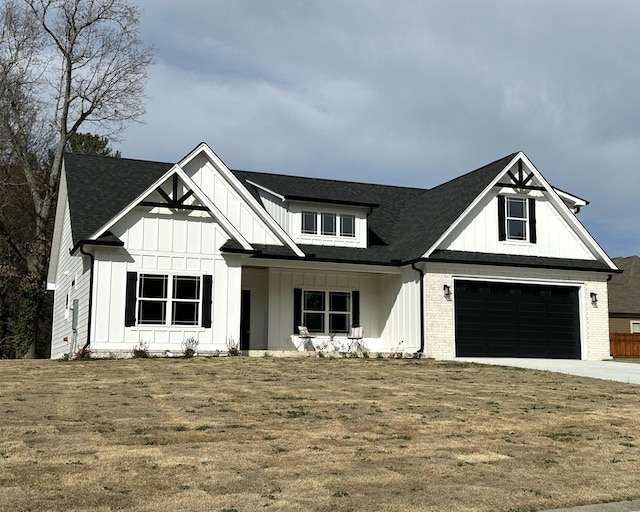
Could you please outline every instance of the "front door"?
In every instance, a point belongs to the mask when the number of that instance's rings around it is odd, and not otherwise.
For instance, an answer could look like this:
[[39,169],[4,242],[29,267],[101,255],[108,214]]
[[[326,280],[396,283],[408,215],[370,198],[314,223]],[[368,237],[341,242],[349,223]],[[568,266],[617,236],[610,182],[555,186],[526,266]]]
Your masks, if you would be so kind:
[[250,290],[241,290],[241,297],[240,328],[240,350],[249,350],[250,346],[250,307],[251,299],[250,301],[251,294]]

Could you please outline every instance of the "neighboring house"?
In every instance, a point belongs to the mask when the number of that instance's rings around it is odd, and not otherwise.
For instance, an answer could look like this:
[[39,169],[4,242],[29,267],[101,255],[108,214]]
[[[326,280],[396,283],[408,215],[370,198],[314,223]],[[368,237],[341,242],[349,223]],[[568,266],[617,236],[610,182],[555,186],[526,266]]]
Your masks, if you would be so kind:
[[239,341],[242,350],[297,350],[301,345],[297,327],[303,325],[319,340],[345,337],[350,326],[362,326],[366,346],[373,352],[401,349],[443,359],[459,356],[501,356],[592,359],[609,358],[607,279],[619,270],[574,215],[587,201],[552,187],[524,154],[519,151],[432,189],[389,186],[231,170],[203,142],[176,164],[66,154],[61,180],[48,278],[49,288],[55,291],[51,357],[59,358],[88,344],[93,354],[128,353],[139,343],[148,343],[150,352],[177,351],[188,337],[197,339],[200,353],[226,350],[228,343]]
[[609,303],[609,333],[630,334],[640,334],[640,257],[636,256],[614,258],[613,261],[624,273],[614,275],[608,285]]

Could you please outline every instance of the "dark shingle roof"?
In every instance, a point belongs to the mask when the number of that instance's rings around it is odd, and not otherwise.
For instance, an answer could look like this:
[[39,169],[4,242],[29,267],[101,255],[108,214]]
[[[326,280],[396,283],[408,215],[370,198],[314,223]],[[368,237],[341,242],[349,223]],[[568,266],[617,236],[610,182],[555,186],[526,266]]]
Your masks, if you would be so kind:
[[425,189],[409,187],[402,187],[324,179],[289,176],[236,170],[232,171],[243,183],[246,187],[254,192],[254,197],[259,198],[254,187],[248,182],[252,182],[292,200],[301,200],[368,206],[372,208],[368,221],[369,229],[387,245],[393,239],[394,229],[409,198],[423,193]]
[[636,256],[619,257],[612,260],[620,270],[624,272],[620,274],[614,274],[608,284],[608,288],[609,310],[610,314],[631,314],[640,315],[640,257]]
[[[291,176],[237,170],[231,171],[260,203],[260,197],[252,182],[289,199],[356,205],[370,208],[368,219],[369,243],[368,248],[351,248],[308,245],[299,245],[307,258],[320,261],[390,265],[406,264],[420,259],[473,202],[518,153],[514,153],[432,189],[425,189]],[[89,237],[119,213],[173,166],[169,163],[67,154],[65,162],[74,245]],[[592,270],[605,270],[606,265],[597,262],[447,251],[439,251],[430,259],[442,261]],[[298,258],[289,247],[253,244],[255,258]],[[230,240],[221,249],[230,252],[246,252],[236,241]],[[107,233],[102,239],[103,243],[119,244],[119,239]]]
[[133,201],[140,194],[162,176],[174,164],[118,158],[83,155],[66,153],[64,161],[74,246],[86,239],[115,216]]

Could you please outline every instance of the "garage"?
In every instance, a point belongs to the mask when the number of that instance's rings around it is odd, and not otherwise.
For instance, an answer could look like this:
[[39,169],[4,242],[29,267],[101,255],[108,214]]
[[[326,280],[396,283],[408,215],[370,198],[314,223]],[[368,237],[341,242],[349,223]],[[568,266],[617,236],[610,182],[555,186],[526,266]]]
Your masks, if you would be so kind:
[[456,280],[454,288],[456,357],[506,357],[581,359],[578,287]]

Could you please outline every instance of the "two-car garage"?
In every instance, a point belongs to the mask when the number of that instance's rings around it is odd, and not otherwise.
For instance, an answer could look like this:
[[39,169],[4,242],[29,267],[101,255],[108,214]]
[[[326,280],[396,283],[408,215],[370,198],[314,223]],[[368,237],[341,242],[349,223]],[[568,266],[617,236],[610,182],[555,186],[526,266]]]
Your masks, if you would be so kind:
[[503,357],[581,359],[580,339],[580,313],[577,287],[483,281],[456,280],[454,288],[456,357]]

